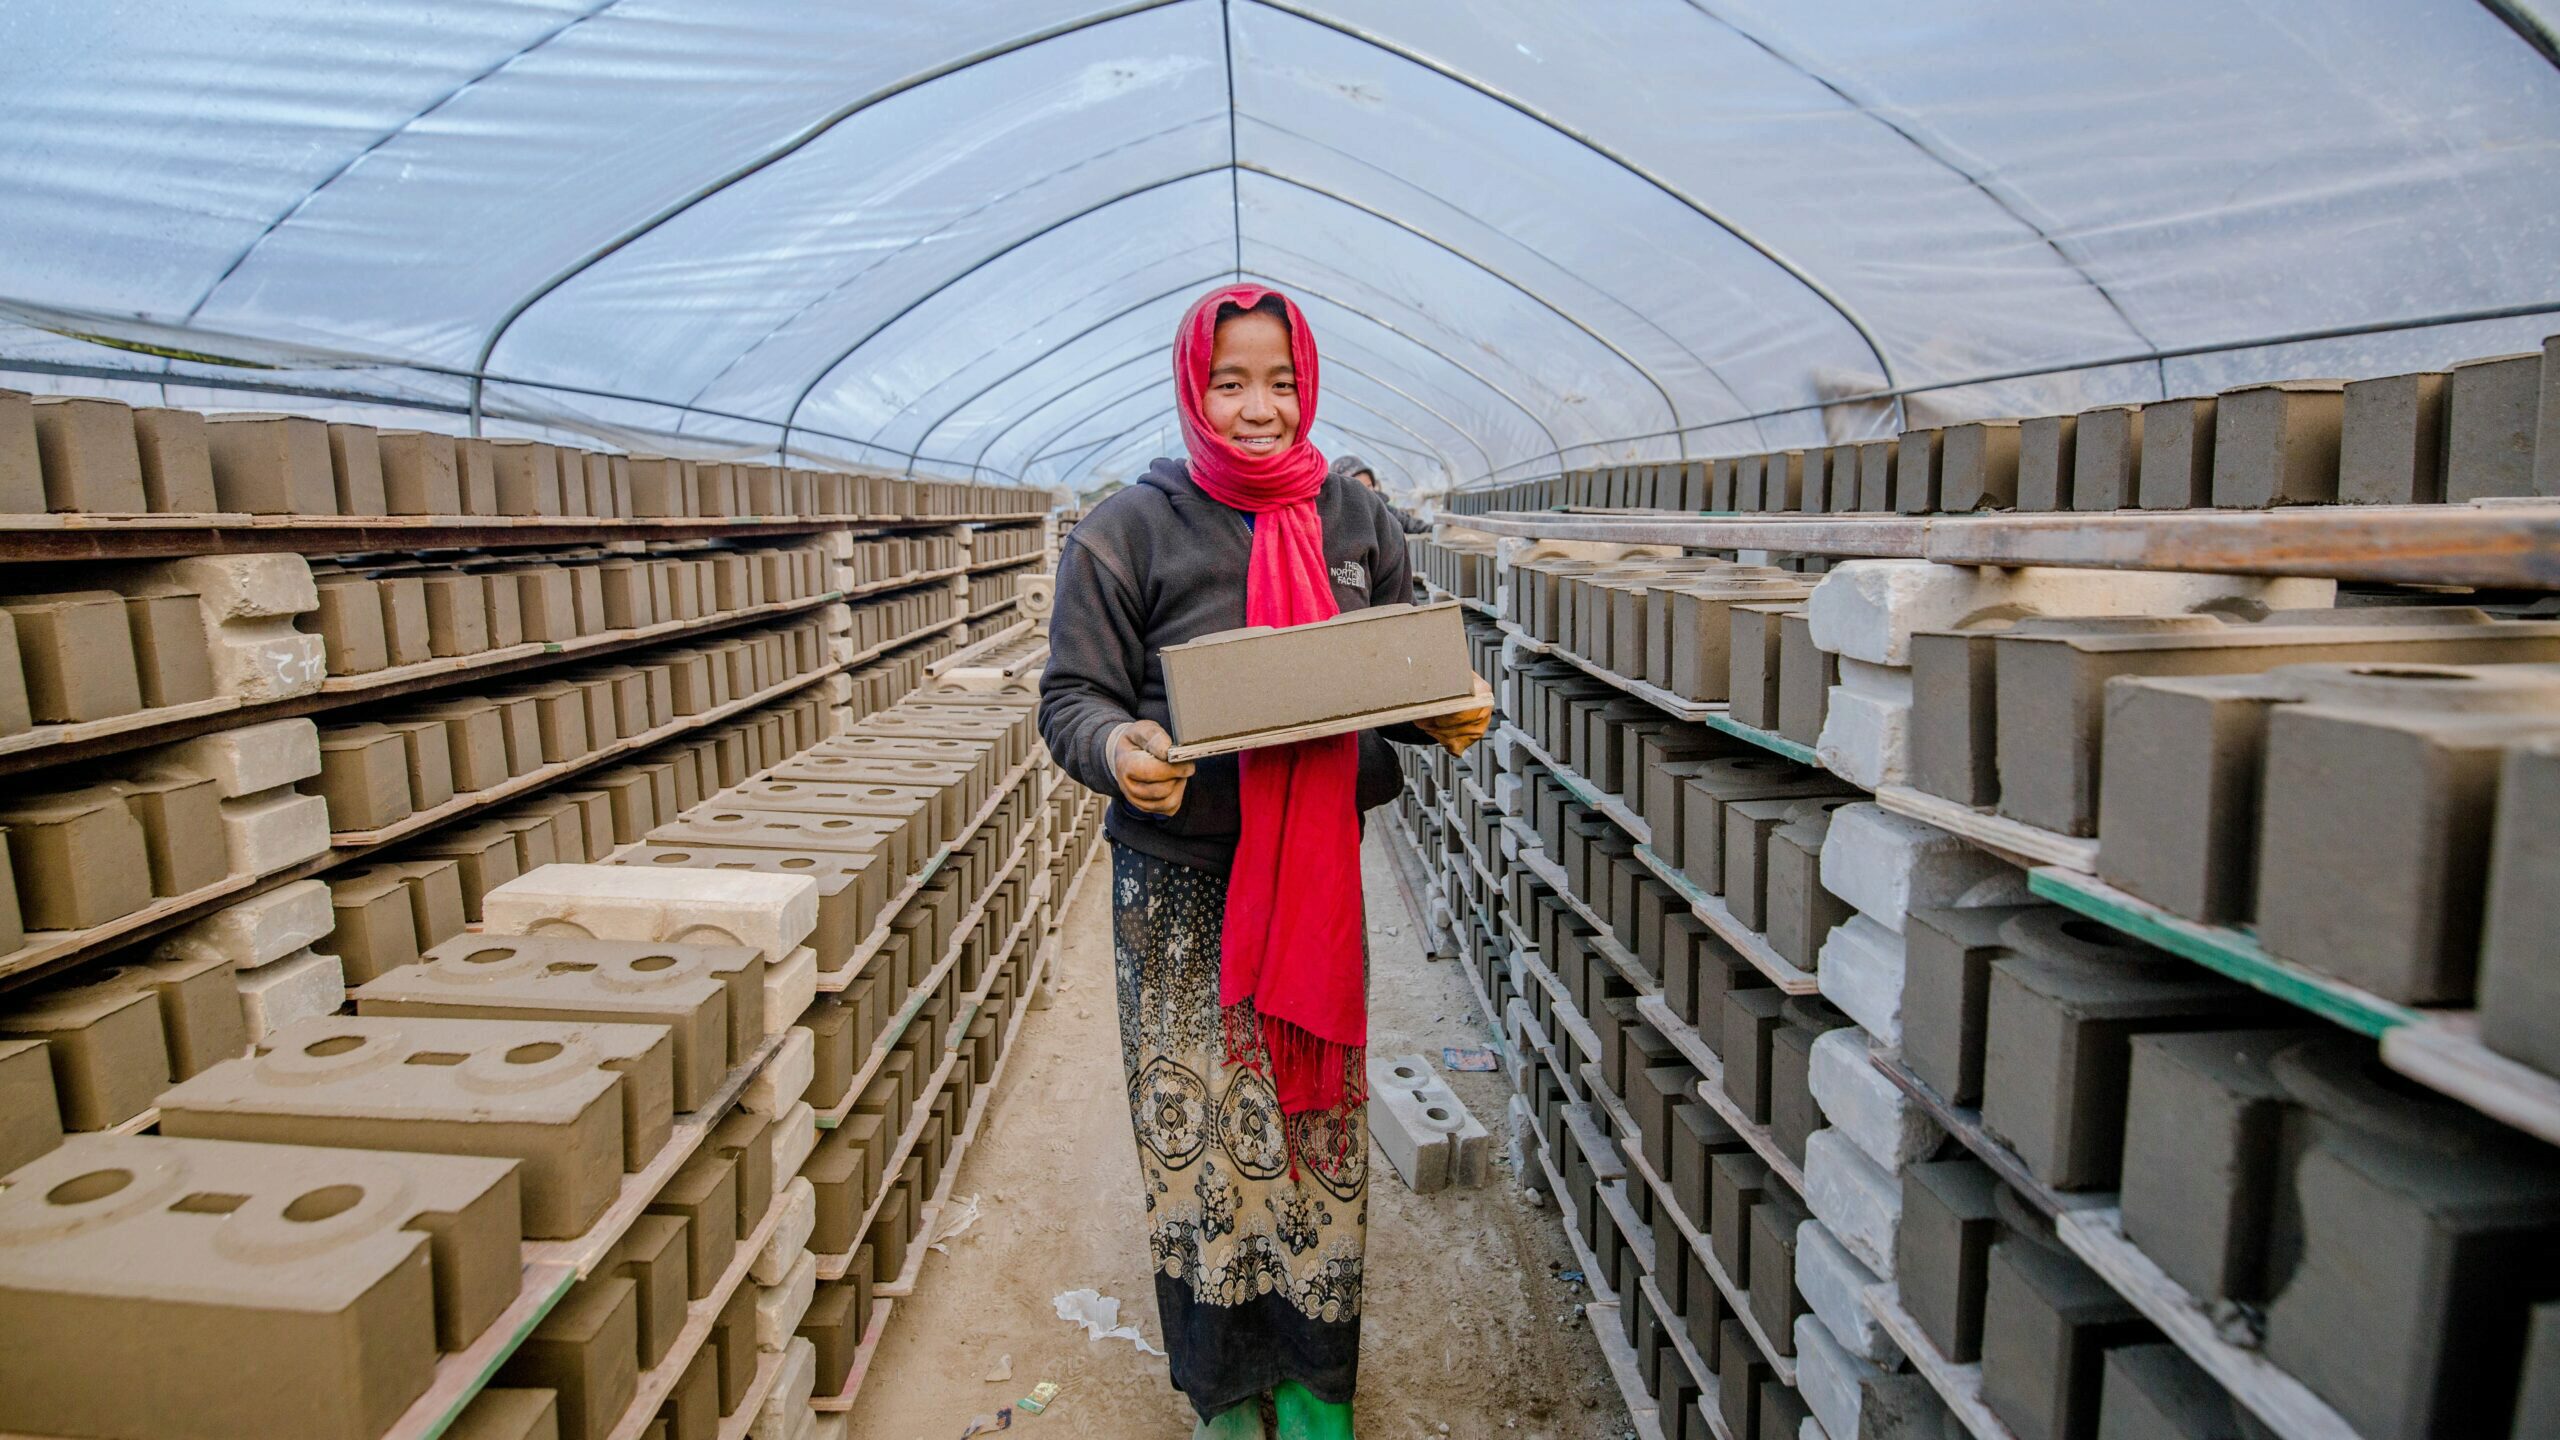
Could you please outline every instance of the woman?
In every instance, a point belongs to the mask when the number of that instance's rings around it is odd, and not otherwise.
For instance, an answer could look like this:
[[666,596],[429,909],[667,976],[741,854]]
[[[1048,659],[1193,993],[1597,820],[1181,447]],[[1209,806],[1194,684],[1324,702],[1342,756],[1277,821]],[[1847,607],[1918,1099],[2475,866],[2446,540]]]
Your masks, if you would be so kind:
[[1174,346],[1174,376],[1189,462],[1158,458],[1140,481],[1099,503],[1062,545],[1039,721],[1050,751],[1077,781],[1114,797],[1104,828],[1113,845],[1115,943],[1123,1057],[1140,1155],[1158,1303],[1173,1379],[1202,1417],[1196,1436],[1243,1440],[1263,1434],[1262,1397],[1271,1396],[1282,1440],[1350,1437],[1363,1274],[1367,1145],[1361,1051],[1365,1038],[1365,936],[1359,884],[1359,813],[1394,798],[1400,779],[1387,739],[1463,750],[1485,733],[1491,706],[1438,720],[1194,762],[1170,763],[1161,649],[1242,625],[1290,625],[1411,597],[1411,573],[1403,532],[1374,492],[1329,473],[1306,436],[1318,401],[1317,349],[1301,314],[1281,294],[1242,284],[1204,295],[1185,315]]

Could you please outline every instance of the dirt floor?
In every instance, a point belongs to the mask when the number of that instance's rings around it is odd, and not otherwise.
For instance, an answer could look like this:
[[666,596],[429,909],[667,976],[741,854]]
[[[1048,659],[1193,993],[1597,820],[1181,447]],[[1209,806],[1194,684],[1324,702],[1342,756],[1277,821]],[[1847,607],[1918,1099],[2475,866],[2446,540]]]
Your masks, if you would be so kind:
[[[1044,1378],[1063,1388],[1045,1415],[1015,1415],[1011,1433],[1118,1440],[1188,1436],[1194,1414],[1167,1382],[1166,1362],[1123,1340],[1094,1340],[1056,1315],[1053,1296],[1086,1286],[1122,1301],[1122,1319],[1160,1343],[1141,1220],[1134,1147],[1116,1046],[1106,853],[1068,915],[1051,1008],[1028,1014],[985,1129],[965,1161],[953,1195],[979,1197],[983,1218],[924,1263],[916,1298],[898,1302],[851,1421],[854,1440],[959,1440],[974,1418],[1012,1404]],[[1557,1278],[1572,1265],[1553,1205],[1529,1206],[1506,1159],[1483,1188],[1413,1196],[1374,1147],[1358,1432],[1365,1440],[1500,1437],[1504,1440],[1616,1440],[1629,1433],[1624,1409],[1577,1307],[1586,1292]],[[1427,961],[1383,841],[1373,832],[1363,857],[1372,936],[1371,1051],[1387,1055],[1485,1043],[1486,1033],[1455,960]],[[1508,1085],[1499,1072],[1447,1075],[1456,1092],[1501,1142]]]

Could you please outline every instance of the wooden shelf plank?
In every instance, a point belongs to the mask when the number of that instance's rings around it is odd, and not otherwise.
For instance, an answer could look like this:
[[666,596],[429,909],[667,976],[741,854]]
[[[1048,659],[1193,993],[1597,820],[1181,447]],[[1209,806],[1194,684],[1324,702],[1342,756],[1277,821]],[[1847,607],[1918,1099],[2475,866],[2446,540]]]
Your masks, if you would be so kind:
[[1702,722],[1715,729],[1802,764],[1816,768],[1823,768],[1816,751],[1774,732],[1741,722],[1726,711],[1719,711],[1705,716]]
[[2030,891],[2143,941],[2200,964],[2354,1032],[2374,1037],[2421,1019],[2421,1013],[2381,999],[2361,989],[2267,954],[2247,930],[2190,921],[2087,875],[2055,867],[2040,867],[2029,872]]
[[384,1435],[382,1440],[434,1440],[445,1433],[515,1351],[567,1293],[578,1277],[564,1267],[528,1264],[518,1296],[465,1350],[440,1357],[431,1386]]
[[2086,875],[2095,872],[2099,849],[2097,839],[2074,837],[2037,827],[1906,786],[1885,786],[1874,792],[1881,808],[1923,821],[1954,834],[2021,867],[2056,866]]
[[2560,1080],[2493,1051],[2481,1043],[2475,1014],[2463,1013],[2432,1015],[2383,1032],[2381,1058],[2391,1069],[2546,1142],[2560,1146]]
[[1732,912],[1721,896],[1707,893],[1676,866],[1667,863],[1647,846],[1638,846],[1636,856],[1656,877],[1685,897],[1692,914],[1735,949],[1778,989],[1793,996],[1818,994],[1819,984],[1814,972],[1800,968],[1775,951],[1764,936],[1745,925]]
[[2233,1398],[2286,1440],[2360,1440],[2353,1429],[2312,1391],[2257,1353],[2222,1341],[2207,1310],[2123,1236],[2120,1210],[2103,1208],[2074,1212],[2058,1219],[2056,1229],[2064,1244],[2161,1329],[2166,1336],[2229,1392]]

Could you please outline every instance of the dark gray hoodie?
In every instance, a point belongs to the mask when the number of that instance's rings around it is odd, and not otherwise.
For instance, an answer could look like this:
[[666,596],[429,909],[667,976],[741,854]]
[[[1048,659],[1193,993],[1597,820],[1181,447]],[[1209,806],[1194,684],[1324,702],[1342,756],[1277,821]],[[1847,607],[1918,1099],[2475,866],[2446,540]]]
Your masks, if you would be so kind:
[[[1040,729],[1053,755],[1074,780],[1113,798],[1105,824],[1109,837],[1153,856],[1223,873],[1230,868],[1239,825],[1236,756],[1199,761],[1177,814],[1163,818],[1136,811],[1118,796],[1104,746],[1115,727],[1140,718],[1171,728],[1159,652],[1167,646],[1245,625],[1245,584],[1251,539],[1246,516],[1211,499],[1189,477],[1184,462],[1159,457],[1139,481],[1107,498],[1080,520],[1062,545],[1039,714]],[[1410,557],[1404,533],[1381,498],[1355,481],[1329,477],[1317,499],[1335,598],[1343,612],[1412,600]],[[1407,724],[1361,734],[1358,803],[1364,811],[1393,799],[1400,780],[1387,740],[1428,744],[1427,737]]]

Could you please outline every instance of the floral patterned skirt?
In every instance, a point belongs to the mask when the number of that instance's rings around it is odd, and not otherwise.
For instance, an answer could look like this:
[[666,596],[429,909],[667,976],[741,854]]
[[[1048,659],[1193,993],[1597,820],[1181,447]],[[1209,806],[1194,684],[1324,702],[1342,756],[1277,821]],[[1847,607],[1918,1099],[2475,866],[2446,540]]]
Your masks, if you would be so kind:
[[1355,1388],[1366,1220],[1368,1135],[1364,1105],[1284,1118],[1266,1074],[1225,1062],[1218,996],[1226,876],[1113,846],[1116,975],[1123,1059],[1140,1162],[1159,1310],[1173,1382],[1206,1418],[1294,1379],[1328,1402],[1350,1403]]

